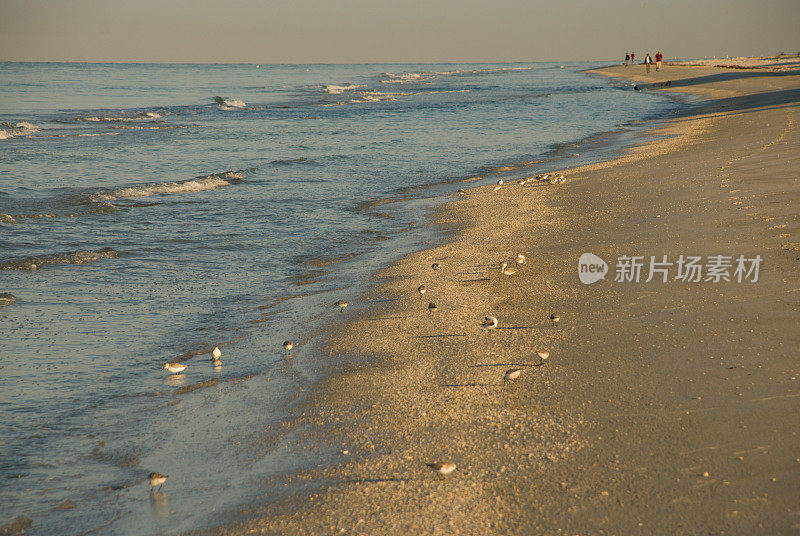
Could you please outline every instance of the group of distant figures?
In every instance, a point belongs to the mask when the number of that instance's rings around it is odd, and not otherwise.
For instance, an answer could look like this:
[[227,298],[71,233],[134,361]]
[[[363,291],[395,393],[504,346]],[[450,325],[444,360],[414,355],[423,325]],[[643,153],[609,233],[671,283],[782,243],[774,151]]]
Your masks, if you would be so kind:
[[[624,64],[627,68],[629,62],[631,63],[635,63],[635,52],[629,52],[631,53],[626,52],[625,57]],[[655,56],[656,71],[660,71],[663,58],[661,51],[659,50]],[[651,64],[653,63],[653,59],[649,53],[647,53],[643,62],[646,68],[646,72],[649,73]]]

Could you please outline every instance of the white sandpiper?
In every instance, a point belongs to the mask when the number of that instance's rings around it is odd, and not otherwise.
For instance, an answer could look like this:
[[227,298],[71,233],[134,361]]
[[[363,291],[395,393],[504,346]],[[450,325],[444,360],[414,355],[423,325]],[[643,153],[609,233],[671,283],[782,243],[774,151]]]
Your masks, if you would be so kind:
[[497,191],[500,190],[503,184],[503,180],[501,179],[500,178],[497,182],[497,186],[493,189],[493,191]]
[[340,312],[344,312],[343,311],[350,303],[342,299],[341,299],[334,303],[333,308],[339,308]]
[[431,266],[432,269],[434,270],[438,270],[439,266],[439,264],[437,263],[433,263]]
[[168,475],[164,475],[160,473],[156,472],[151,472],[148,477],[151,487],[159,486],[159,491],[168,477]]
[[432,463],[425,463],[429,468],[437,473],[442,477],[453,472],[456,468],[456,464],[448,462],[434,462]]
[[513,275],[517,273],[517,269],[508,267],[508,263],[507,262],[503,262],[500,266],[501,270],[500,270],[503,275],[509,276]]
[[426,289],[425,285],[420,285],[417,289],[420,295],[424,295],[427,291],[427,287]]
[[560,320],[561,319],[560,315],[554,313],[550,315],[550,319],[554,327],[555,326],[556,326]]
[[526,264],[526,258],[524,254],[518,253],[516,257],[516,260],[517,264],[523,265]]
[[512,369],[510,369],[505,372],[504,377],[504,382],[515,380],[521,375],[522,369],[516,368]]
[[163,365],[162,370],[167,370],[172,373],[176,374],[184,371],[188,366],[177,362],[173,363],[168,362]]
[[293,348],[293,342],[288,340],[283,342],[283,347],[285,351],[285,354],[288,358],[289,353]]
[[428,306],[429,313],[433,313],[437,311],[438,309],[437,305],[435,303],[431,302]]
[[550,355],[549,351],[537,351],[537,356],[538,356],[540,360],[538,364],[539,365],[543,364],[549,357]]
[[496,317],[489,315],[491,316],[486,316],[481,326],[483,328],[489,330],[493,329],[497,329],[499,322]]
[[218,348],[220,347],[215,347],[212,352],[212,357],[215,359],[220,359],[221,355],[221,350]]

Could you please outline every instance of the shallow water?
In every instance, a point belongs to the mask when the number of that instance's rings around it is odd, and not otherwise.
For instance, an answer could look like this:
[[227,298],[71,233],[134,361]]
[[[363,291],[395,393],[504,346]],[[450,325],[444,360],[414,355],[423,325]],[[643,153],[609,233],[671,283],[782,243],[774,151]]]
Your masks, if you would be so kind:
[[[427,211],[459,187],[452,183],[480,175],[487,181],[600,158],[626,141],[629,128],[595,146],[575,144],[593,133],[613,131],[640,119],[672,113],[679,103],[583,74],[586,64],[366,65],[185,65],[0,63],[0,289],[19,298],[0,312],[0,524],[19,514],[34,519],[33,533],[171,534],[214,523],[224,509],[273,495],[266,478],[318,460],[322,454],[292,451],[291,433],[276,425],[328,367],[312,349],[328,323],[345,318],[329,306],[341,297],[352,299],[364,290],[368,274],[407,251],[436,238],[425,224]],[[153,470],[171,475],[160,494],[149,495],[145,476]],[[178,377],[159,370],[162,363],[179,357],[190,367]],[[222,348],[223,367],[215,370],[208,360],[215,344]],[[293,357],[285,360],[281,342],[295,339]]]

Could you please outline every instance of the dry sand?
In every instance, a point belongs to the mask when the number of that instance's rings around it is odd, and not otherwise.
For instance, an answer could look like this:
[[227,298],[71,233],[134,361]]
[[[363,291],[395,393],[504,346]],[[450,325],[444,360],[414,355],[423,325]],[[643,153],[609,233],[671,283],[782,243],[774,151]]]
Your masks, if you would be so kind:
[[[354,305],[344,315],[349,321],[335,329],[325,358],[340,364],[340,371],[321,385],[289,427],[302,432],[296,454],[333,453],[336,465],[264,484],[298,492],[286,500],[247,511],[249,520],[220,529],[223,534],[792,534],[800,530],[800,144],[798,132],[799,73],[669,66],[646,77],[642,66],[603,69],[601,75],[634,78],[644,85],[672,80],[670,91],[694,92],[712,100],[656,128],[669,138],[644,143],[617,160],[566,172],[567,184],[475,188],[440,209],[436,224],[454,231],[448,244],[411,255],[376,276],[374,297],[389,300],[367,311]],[[763,262],[758,283],[613,282],[618,255],[666,255],[674,260],[680,255],[761,255]],[[607,260],[611,270],[606,280],[587,287],[577,280],[578,257],[589,251]],[[529,262],[511,277],[501,276],[498,264],[522,252]],[[424,464],[437,461],[456,463],[456,470],[442,479]],[[501,329],[487,332],[478,326],[488,313],[498,317]],[[504,372],[522,367],[520,379],[503,384]],[[537,348],[551,352],[548,362],[535,368]],[[556,328],[549,321],[554,311],[562,317]],[[430,290],[422,297],[416,291],[422,283]],[[435,314],[428,313],[428,302],[439,305]]]

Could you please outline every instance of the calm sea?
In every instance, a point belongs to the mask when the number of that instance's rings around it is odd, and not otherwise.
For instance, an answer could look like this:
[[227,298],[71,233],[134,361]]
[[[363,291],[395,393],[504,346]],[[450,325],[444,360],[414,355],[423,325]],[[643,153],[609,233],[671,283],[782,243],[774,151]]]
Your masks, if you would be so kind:
[[[239,505],[276,497],[275,476],[325,459],[325,453],[296,449],[294,435],[279,424],[328,368],[328,357],[314,350],[326,327],[347,317],[330,307],[340,297],[355,302],[348,311],[368,306],[363,293],[371,273],[410,250],[441,238],[427,224],[427,213],[470,178],[513,178],[604,157],[626,141],[635,121],[672,113],[680,103],[581,73],[589,64],[286,65],[0,64],[0,291],[18,298],[13,305],[0,306],[0,525],[21,514],[33,520],[32,534],[172,534],[221,522],[220,514]],[[152,470],[170,475],[161,494],[151,495],[145,478]],[[169,376],[160,366],[177,358],[189,366],[181,376]],[[618,131],[595,146],[577,143],[595,133]],[[223,367],[211,367],[210,350],[220,345]],[[297,343],[289,360],[283,355],[283,340]]]

